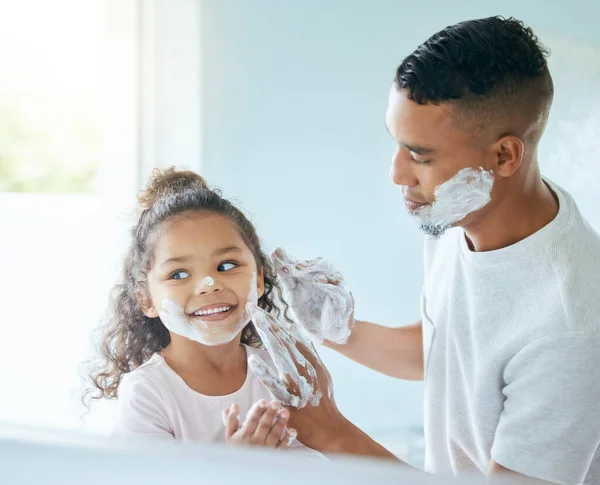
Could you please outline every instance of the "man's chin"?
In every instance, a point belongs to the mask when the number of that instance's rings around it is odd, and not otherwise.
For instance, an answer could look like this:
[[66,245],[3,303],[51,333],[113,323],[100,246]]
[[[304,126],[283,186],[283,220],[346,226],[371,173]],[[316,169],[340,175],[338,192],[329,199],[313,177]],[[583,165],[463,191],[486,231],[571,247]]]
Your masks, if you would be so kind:
[[425,235],[430,237],[434,239],[439,239],[446,231],[454,226],[454,224],[446,223],[432,223],[418,218],[418,227]]

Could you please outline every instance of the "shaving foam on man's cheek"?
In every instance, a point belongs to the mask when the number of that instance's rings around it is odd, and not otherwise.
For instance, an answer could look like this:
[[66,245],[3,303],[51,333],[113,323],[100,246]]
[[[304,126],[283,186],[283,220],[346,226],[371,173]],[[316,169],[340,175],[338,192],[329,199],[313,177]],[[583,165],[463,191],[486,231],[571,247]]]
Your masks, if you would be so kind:
[[422,230],[432,236],[439,237],[454,224],[464,219],[467,215],[480,209],[489,203],[494,182],[494,174],[490,171],[485,171],[482,167],[478,170],[467,168],[460,171],[453,177],[435,189],[435,203],[423,207],[412,213],[418,218]]
[[[184,309],[177,303],[167,299],[162,302],[163,307],[159,315],[161,320],[168,330],[179,335],[208,346],[214,346],[223,345],[233,340],[250,321],[250,315],[245,311],[243,312],[237,324],[233,325],[220,322],[209,322],[197,317],[192,318],[186,314]],[[256,272],[253,272],[248,297],[248,301],[255,303],[258,301],[257,295]]]

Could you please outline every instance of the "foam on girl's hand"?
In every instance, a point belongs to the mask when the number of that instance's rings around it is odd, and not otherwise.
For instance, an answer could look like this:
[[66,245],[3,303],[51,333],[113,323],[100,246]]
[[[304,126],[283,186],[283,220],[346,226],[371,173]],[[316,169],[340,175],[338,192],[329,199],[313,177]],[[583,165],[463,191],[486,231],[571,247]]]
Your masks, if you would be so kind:
[[[247,309],[258,333],[276,368],[271,368],[257,355],[251,355],[248,361],[251,368],[276,399],[285,405],[297,408],[302,408],[309,404],[317,407],[322,396],[315,368],[302,354],[297,347],[298,343],[302,344],[314,357],[320,363],[319,359],[308,336],[303,333],[302,329],[288,323],[279,320],[256,305],[249,303]],[[301,374],[299,368],[304,369]]]
[[288,302],[295,321],[304,327],[313,339],[320,343],[326,340],[339,344],[347,343],[354,321],[353,317],[354,305],[352,295],[344,286],[344,277],[327,260],[320,258],[307,261],[298,261],[292,258],[281,248],[276,248],[270,256],[282,286],[284,299]]

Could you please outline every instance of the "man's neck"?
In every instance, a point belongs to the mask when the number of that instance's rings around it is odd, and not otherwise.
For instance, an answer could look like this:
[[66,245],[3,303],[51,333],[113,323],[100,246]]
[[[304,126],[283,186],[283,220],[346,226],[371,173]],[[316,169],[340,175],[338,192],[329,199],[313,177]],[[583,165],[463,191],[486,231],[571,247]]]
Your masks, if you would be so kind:
[[538,174],[531,182],[523,184],[521,190],[515,192],[508,197],[483,219],[470,226],[464,227],[470,249],[477,252],[497,250],[510,246],[532,235],[550,223],[558,214],[559,206],[556,196]]

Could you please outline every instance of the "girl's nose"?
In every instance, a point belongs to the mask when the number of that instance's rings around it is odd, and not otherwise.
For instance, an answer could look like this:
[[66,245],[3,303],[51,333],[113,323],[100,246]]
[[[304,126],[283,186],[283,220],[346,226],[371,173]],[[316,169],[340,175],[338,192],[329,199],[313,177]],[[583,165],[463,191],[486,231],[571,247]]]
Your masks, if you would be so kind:
[[207,276],[199,282],[193,294],[199,295],[221,290],[219,286],[211,276]]

